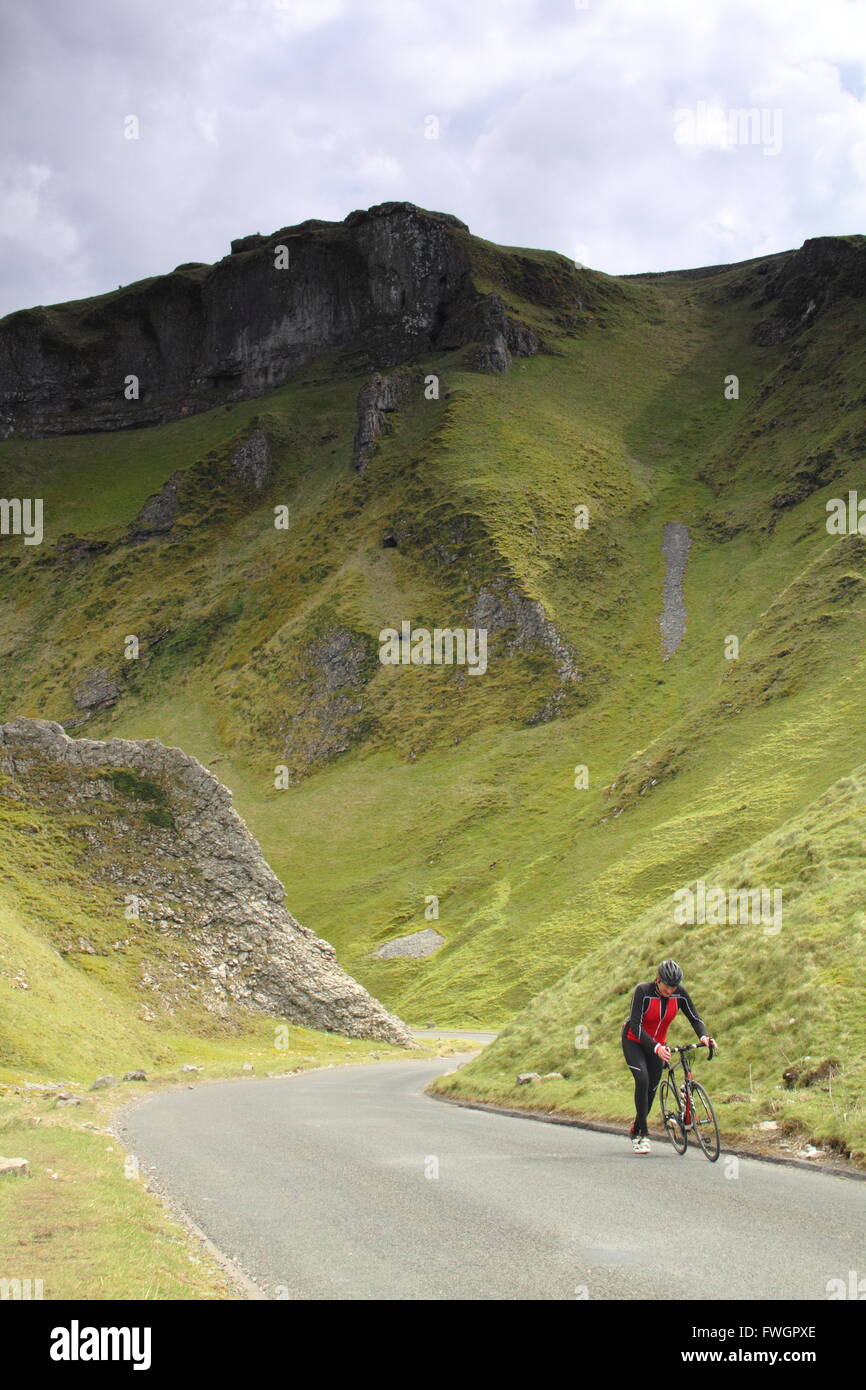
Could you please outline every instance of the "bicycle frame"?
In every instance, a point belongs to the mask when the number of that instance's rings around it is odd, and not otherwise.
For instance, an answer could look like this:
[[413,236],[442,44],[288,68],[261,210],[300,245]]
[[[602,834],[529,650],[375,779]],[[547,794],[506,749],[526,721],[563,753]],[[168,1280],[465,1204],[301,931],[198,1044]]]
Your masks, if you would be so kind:
[[704,1043],[695,1043],[670,1048],[672,1056],[675,1060],[663,1063],[663,1076],[666,1069],[676,1077],[677,1060],[681,1063],[684,1077],[684,1081],[677,1088],[677,1093],[682,1099],[681,1115],[684,1128],[688,1130],[694,1127],[692,1115],[692,1089],[693,1075],[688,1065],[685,1053],[704,1047]]

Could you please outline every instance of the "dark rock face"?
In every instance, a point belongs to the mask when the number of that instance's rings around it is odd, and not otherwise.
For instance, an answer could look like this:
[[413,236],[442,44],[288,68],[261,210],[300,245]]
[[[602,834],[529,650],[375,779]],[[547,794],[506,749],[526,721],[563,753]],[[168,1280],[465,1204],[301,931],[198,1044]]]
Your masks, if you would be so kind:
[[87,677],[73,690],[73,698],[77,708],[89,711],[108,708],[115,704],[120,694],[120,686],[110,678],[106,669],[99,669]]
[[360,473],[364,471],[371,457],[379,437],[390,430],[389,415],[398,409],[407,397],[410,387],[409,375],[398,372],[390,375],[375,374],[359,393],[357,405],[358,421],[353,449],[352,464],[355,471]]
[[532,329],[507,315],[502,301],[498,295],[491,293],[476,303],[467,305],[451,326],[452,341],[448,344],[457,347],[464,343],[475,343],[467,355],[467,364],[475,370],[491,373],[504,373],[509,369],[513,356],[531,356],[542,350],[541,341]]
[[69,533],[59,538],[56,544],[56,552],[58,557],[75,564],[100,554],[109,549],[109,543],[88,538],[82,537]]
[[163,534],[171,530],[176,519],[178,507],[178,485],[181,475],[176,471],[165,483],[159,493],[149,498],[139,513],[135,530],[136,538],[143,538],[150,535]]
[[[342,223],[307,222],[266,237],[257,235],[233,242],[231,254],[210,268],[193,265],[91,300],[19,311],[0,321],[0,438],[110,430],[156,424],[225,402],[251,398],[280,386],[305,365],[324,353],[342,355],[349,370],[366,365],[385,368],[437,349],[462,347],[477,340],[491,344],[491,369],[502,370],[508,352],[533,350],[531,330],[510,326],[500,300],[475,289],[471,279],[467,227],[450,215],[426,212],[406,203],[388,203],[349,215]],[[126,400],[127,377],[137,377],[139,398]]]
[[861,298],[866,292],[866,240],[834,237],[808,239],[802,247],[785,258],[774,272],[767,276],[764,290],[757,302],[761,306],[772,303],[773,313],[757,325],[754,331],[754,341],[763,346],[781,343],[808,327],[818,315],[843,298]]

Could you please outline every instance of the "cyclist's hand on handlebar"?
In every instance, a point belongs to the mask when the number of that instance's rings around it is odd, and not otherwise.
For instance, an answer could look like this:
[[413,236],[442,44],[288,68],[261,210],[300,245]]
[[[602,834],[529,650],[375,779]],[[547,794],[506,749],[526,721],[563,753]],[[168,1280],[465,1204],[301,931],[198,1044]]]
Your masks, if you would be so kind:
[[702,1043],[707,1046],[709,1055],[710,1058],[719,1050],[714,1039],[708,1035],[704,1035],[701,1039]]
[[670,1063],[671,1051],[667,1045],[661,1044],[657,1044],[655,1048],[656,1054],[666,1063]]

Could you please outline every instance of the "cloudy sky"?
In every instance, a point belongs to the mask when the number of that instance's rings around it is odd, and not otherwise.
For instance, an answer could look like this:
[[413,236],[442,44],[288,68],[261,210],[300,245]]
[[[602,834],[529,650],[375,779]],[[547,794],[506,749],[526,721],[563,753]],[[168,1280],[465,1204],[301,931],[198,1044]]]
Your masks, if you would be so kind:
[[506,244],[551,248],[610,273],[721,263],[796,246],[809,236],[866,231],[866,5],[860,0],[500,0],[73,0],[0,0],[0,312],[98,293],[191,260],[212,261],[227,253],[231,238],[314,218],[341,219],[353,209],[401,199],[457,214],[479,235]]

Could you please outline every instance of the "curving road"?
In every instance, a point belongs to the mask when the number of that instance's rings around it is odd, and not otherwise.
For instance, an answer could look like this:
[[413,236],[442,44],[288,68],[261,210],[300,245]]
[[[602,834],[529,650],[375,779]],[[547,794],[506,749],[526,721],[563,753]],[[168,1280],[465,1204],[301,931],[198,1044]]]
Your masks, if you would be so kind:
[[119,1132],[171,1199],[271,1297],[316,1300],[532,1300],[648,1298],[827,1299],[827,1280],[866,1271],[866,1184],[740,1158],[733,1176],[724,1156],[714,1166],[692,1150],[680,1159],[665,1140],[654,1142],[652,1155],[636,1156],[621,1136],[501,1116],[442,1103],[423,1094],[423,1087],[447,1065],[460,1065],[468,1057],[344,1066],[283,1079],[235,1082],[167,1091],[127,1113]]

